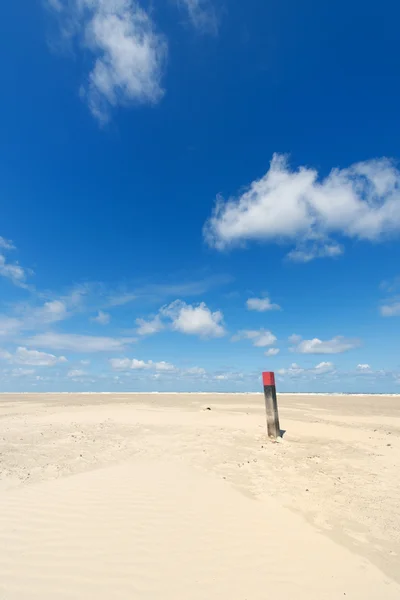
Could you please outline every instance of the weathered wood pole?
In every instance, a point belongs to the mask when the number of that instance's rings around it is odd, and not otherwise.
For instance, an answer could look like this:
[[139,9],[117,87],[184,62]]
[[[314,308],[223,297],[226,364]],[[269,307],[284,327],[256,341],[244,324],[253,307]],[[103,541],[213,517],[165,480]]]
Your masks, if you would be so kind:
[[276,440],[280,435],[280,429],[275,382],[274,372],[263,372],[262,374],[264,390],[267,424],[268,438]]

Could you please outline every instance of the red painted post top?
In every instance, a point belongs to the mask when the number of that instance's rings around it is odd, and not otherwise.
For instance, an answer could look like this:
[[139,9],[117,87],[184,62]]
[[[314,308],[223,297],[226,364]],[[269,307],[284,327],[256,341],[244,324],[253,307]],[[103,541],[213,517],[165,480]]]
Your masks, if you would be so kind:
[[262,375],[263,381],[263,385],[266,386],[275,386],[275,381],[274,372],[263,372]]

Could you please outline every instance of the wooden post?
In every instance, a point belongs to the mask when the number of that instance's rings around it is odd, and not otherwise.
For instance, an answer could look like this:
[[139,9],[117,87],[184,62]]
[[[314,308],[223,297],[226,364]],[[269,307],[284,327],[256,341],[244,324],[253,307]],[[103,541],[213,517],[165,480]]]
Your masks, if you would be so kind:
[[272,372],[262,372],[263,381],[266,413],[268,437],[275,440],[280,436],[280,429],[275,382],[274,373]]

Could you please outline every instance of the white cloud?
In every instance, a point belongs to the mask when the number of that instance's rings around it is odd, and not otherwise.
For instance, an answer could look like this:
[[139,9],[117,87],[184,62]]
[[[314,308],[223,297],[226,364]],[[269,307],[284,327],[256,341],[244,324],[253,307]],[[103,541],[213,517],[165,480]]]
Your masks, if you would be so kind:
[[232,337],[231,341],[235,342],[246,339],[251,340],[255,347],[263,347],[273,345],[277,340],[276,336],[267,330],[261,329],[259,330],[240,330],[236,335]]
[[127,370],[131,368],[132,360],[127,358],[114,358],[109,360],[112,369],[117,370]]
[[290,169],[285,156],[274,154],[268,171],[262,178],[253,182],[247,191],[239,197],[225,201],[219,199],[211,217],[205,225],[204,234],[207,242],[212,246],[220,249],[254,240],[279,243],[295,244],[295,251],[290,255],[292,259],[306,261],[319,256],[337,256],[341,251],[340,245],[329,237],[335,235],[378,242],[390,235],[400,234],[400,173],[391,161],[385,158],[356,163],[346,169],[333,169],[326,178],[320,179],[317,171],[305,166],[296,171]]
[[108,301],[107,302],[109,307],[116,306],[122,306],[129,303],[133,301],[137,298],[136,294],[128,292],[120,292],[112,295],[108,297]]
[[35,374],[35,369],[27,369],[19,367],[19,368],[12,369],[11,374],[14,377],[28,377]]
[[157,33],[150,17],[135,0],[80,0],[60,1],[50,0],[64,32],[68,29],[68,36],[75,36],[80,44],[90,51],[93,57],[92,68],[87,78],[87,82],[82,88],[82,95],[86,98],[92,114],[102,122],[107,121],[112,107],[125,106],[137,103],[155,103],[161,99],[163,92],[161,85],[161,75],[167,52],[167,45],[163,36]]
[[67,317],[67,307],[64,301],[58,300],[51,301],[45,302],[43,306],[33,309],[32,312],[25,317],[25,322],[33,321],[32,325],[34,326],[38,324],[47,324],[63,320]]
[[277,348],[270,348],[264,353],[266,357],[267,356],[274,356],[276,355],[281,351]]
[[97,316],[92,318],[91,320],[102,325],[105,325],[109,323],[110,321],[110,314],[102,311],[103,310],[99,310]]
[[49,7],[58,12],[62,12],[63,8],[62,0],[47,0]]
[[314,367],[313,372],[317,374],[321,374],[333,372],[335,369],[334,364],[331,362],[321,362]]
[[337,336],[329,340],[324,341],[317,338],[300,341],[297,346],[291,348],[292,351],[304,354],[333,354],[342,353],[357,347],[360,345],[359,340],[352,339],[348,339],[342,336]]
[[11,264],[6,261],[5,255],[0,254],[0,275],[9,279],[16,285],[21,286],[24,282],[26,278],[26,273],[24,269],[17,264]]
[[29,350],[25,347],[18,347],[15,353],[13,354],[6,352],[3,356],[8,359],[9,362],[16,364],[36,366],[54,366],[57,364],[67,362],[67,359],[63,356],[56,357],[58,356],[35,350]]
[[176,371],[176,367],[170,363],[165,361],[153,362],[152,360],[146,361],[135,359],[123,358],[118,359],[110,359],[110,364],[113,370],[127,371],[128,370],[153,370],[157,372],[169,372]]
[[293,335],[289,336],[288,341],[293,344],[295,344],[299,343],[302,339],[302,337],[301,336],[296,334],[291,334]]
[[134,342],[135,338],[118,338],[95,336],[72,334],[67,334],[51,332],[39,334],[25,340],[26,345],[55,349],[58,350],[67,350],[78,353],[91,352],[116,351],[121,351],[128,345]]
[[381,315],[385,317],[400,316],[400,301],[393,301],[389,304],[383,305],[380,309]]
[[5,315],[0,315],[0,336],[7,336],[15,333],[20,330],[22,324],[21,320],[13,317],[9,317]]
[[174,365],[173,365],[170,363],[163,361],[158,362],[154,363],[156,371],[165,371],[163,372],[170,371],[174,371],[175,369]]
[[370,365],[365,363],[363,364],[358,364],[356,368],[356,372],[362,374],[372,374],[373,372],[373,371]]
[[187,12],[189,19],[193,26],[202,32],[216,34],[218,29],[218,20],[214,8],[209,0],[177,0],[178,5],[184,8]]
[[205,375],[206,375],[206,370],[203,368],[195,366],[187,369],[182,373],[185,375],[192,376],[196,376],[201,377]]
[[150,362],[146,362],[142,360],[133,359],[130,364],[130,368],[136,370],[149,369],[151,365],[150,366]]
[[46,301],[41,306],[34,306],[22,303],[15,306],[15,310],[20,317],[20,329],[25,330],[40,328],[44,326],[64,320],[74,315],[77,311],[81,311],[83,306],[83,300],[87,291],[83,285],[72,289],[68,294]]
[[197,305],[189,305],[177,299],[176,301],[164,307],[160,310],[160,314],[172,321],[172,329],[190,335],[196,335],[203,338],[212,338],[224,336],[226,332],[223,323],[223,315],[221,311],[211,312],[204,302]]
[[[7,278],[15,285],[19,287],[27,287],[25,282],[27,277],[28,272],[17,263],[9,263],[6,258],[3,252],[0,252],[0,276]],[[4,252],[11,251],[16,249],[12,241],[6,239],[0,236],[0,247]]]
[[337,257],[344,253],[344,247],[334,242],[325,239],[319,240],[311,240],[307,242],[299,244],[297,248],[291,251],[287,254],[287,258],[295,262],[301,262],[306,263],[318,258],[332,258]]
[[68,370],[67,377],[71,378],[80,377],[86,376],[85,375],[87,374],[84,370],[78,369],[73,369],[69,371]]
[[107,302],[108,306],[117,306],[126,304],[140,298],[146,301],[163,302],[172,297],[181,297],[198,296],[203,294],[213,288],[229,284],[234,280],[232,276],[221,274],[202,278],[202,279],[178,283],[154,283],[143,285],[132,290],[120,289],[108,295]]
[[262,312],[274,310],[281,310],[281,307],[277,304],[272,304],[267,296],[262,298],[250,298],[246,301],[247,309],[255,311]]
[[7,240],[7,239],[1,236],[0,237],[0,248],[7,250],[14,250],[16,249],[15,246],[11,240]]
[[297,363],[292,363],[290,367],[288,369],[282,368],[277,371],[278,374],[282,376],[288,375],[291,376],[296,376],[301,375],[304,371],[304,369],[300,367]]
[[142,336],[151,335],[156,333],[165,328],[161,320],[159,315],[148,321],[140,318],[136,319],[136,323],[138,327],[136,331],[137,334]]
[[225,373],[218,373],[212,377],[214,378],[212,379],[219,381],[229,381],[242,380],[243,378],[243,373],[237,372],[227,372]]
[[290,367],[286,369],[284,368],[278,370],[277,373],[282,376],[287,376],[291,378],[304,377],[323,375],[329,374],[333,374],[335,371],[335,367],[333,363],[329,362],[321,362],[312,368],[306,369],[301,367],[296,363],[292,363]]

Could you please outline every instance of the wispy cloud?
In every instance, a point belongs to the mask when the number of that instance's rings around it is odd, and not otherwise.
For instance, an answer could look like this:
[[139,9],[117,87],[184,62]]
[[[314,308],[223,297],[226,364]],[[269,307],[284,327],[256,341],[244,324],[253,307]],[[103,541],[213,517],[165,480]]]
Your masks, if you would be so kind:
[[400,316],[400,300],[397,298],[393,299],[392,299],[385,304],[380,307],[380,312],[382,316],[387,317]]
[[322,340],[315,338],[308,340],[304,340],[300,341],[302,337],[293,335],[295,336],[290,336],[289,341],[298,344],[290,348],[291,351],[306,354],[335,354],[342,353],[360,346],[360,340],[346,338],[343,336],[337,336],[329,340]]
[[357,163],[345,169],[333,169],[326,178],[320,179],[317,171],[308,167],[293,170],[289,167],[286,156],[275,154],[267,172],[261,179],[252,182],[248,190],[237,198],[226,200],[219,198],[213,213],[203,229],[207,243],[220,250],[254,240],[268,242],[294,244],[295,248],[289,255],[290,259],[305,262],[317,257],[338,256],[342,251],[340,244],[330,237],[337,235],[349,238],[379,242],[389,236],[398,236],[400,232],[400,204],[399,199],[400,173],[392,161],[384,158]]
[[101,310],[99,310],[96,316],[91,319],[92,321],[97,323],[103,325],[109,324],[111,318],[109,313],[107,313]]
[[331,362],[322,362],[311,368],[304,368],[300,367],[297,363],[293,363],[287,368],[283,368],[278,370],[277,372],[280,376],[285,377],[294,378],[314,376],[319,376],[335,373],[335,365]]
[[6,252],[15,250],[16,249],[12,241],[6,239],[0,236],[0,275],[10,280],[15,285],[19,287],[27,287],[26,280],[29,272],[17,263],[9,263],[6,257]]
[[293,262],[306,263],[318,258],[334,258],[343,254],[344,250],[343,246],[324,237],[317,239],[312,239],[299,243],[296,248],[287,254],[287,258]]
[[356,368],[356,371],[359,373],[365,374],[369,374],[373,372],[370,365],[366,363],[362,363],[364,364],[358,364]]
[[7,239],[1,236],[0,237],[0,248],[6,250],[15,250],[15,246],[13,242],[11,240],[7,240]]
[[145,361],[136,359],[122,358],[117,358],[115,359],[110,359],[110,364],[113,370],[119,371],[136,370],[153,370],[157,372],[171,372],[176,371],[176,367],[172,364],[165,361],[161,361],[155,362],[151,360]]
[[72,378],[83,377],[87,375],[86,371],[79,369],[72,369],[67,372],[67,377]]
[[[37,293],[31,298],[30,303],[26,302],[16,304],[13,309],[15,317],[5,316],[0,316],[0,333],[2,329],[1,324],[3,323],[5,330],[9,329],[11,334],[19,331],[23,331],[46,328],[50,325],[67,319],[83,309],[83,303],[86,292],[85,286],[79,286],[74,288],[67,294],[43,302],[43,295]],[[37,305],[38,298],[41,298],[41,303]]]
[[77,40],[78,46],[90,52],[92,59],[92,66],[87,78],[87,82],[81,87],[81,94],[87,101],[92,114],[101,122],[108,121],[111,108],[141,103],[158,103],[164,92],[161,83],[162,72],[167,53],[167,44],[164,36],[158,33],[151,18],[135,0],[50,0],[49,4],[60,22],[61,32]]
[[132,302],[137,299],[136,293],[124,292],[115,292],[110,295],[107,299],[107,306],[114,307],[123,306]]
[[277,310],[281,310],[281,307],[277,304],[271,303],[270,298],[266,296],[261,298],[250,298],[246,301],[246,305],[248,309],[254,311],[263,312]]
[[176,0],[179,7],[187,12],[189,20],[194,27],[203,33],[216,34],[218,31],[218,20],[214,6],[209,0]]
[[178,297],[185,298],[202,295],[215,288],[229,284],[234,280],[232,276],[224,274],[219,275],[215,275],[187,281],[175,282],[149,283],[135,286],[131,289],[118,289],[105,294],[106,298],[105,302],[108,307],[125,305],[134,301],[143,300],[154,302],[163,302],[171,298]]
[[22,323],[20,319],[14,317],[10,317],[6,315],[0,315],[0,336],[6,336],[13,335],[19,331],[20,331]]
[[90,353],[111,351],[111,352],[124,350],[129,345],[135,342],[136,338],[123,338],[107,337],[49,332],[35,335],[25,340],[26,345],[57,350],[65,350],[80,353]]
[[273,345],[277,340],[276,336],[270,331],[263,329],[258,330],[241,330],[235,335],[231,339],[231,341],[235,342],[243,340],[250,340],[255,347],[263,347]]
[[266,357],[267,356],[274,356],[276,355],[281,351],[277,348],[270,348],[264,353]]
[[147,320],[139,318],[136,321],[137,328],[136,333],[141,336],[146,336],[151,335],[157,333],[165,328],[165,326],[162,321],[159,315],[156,315],[153,319]]

